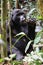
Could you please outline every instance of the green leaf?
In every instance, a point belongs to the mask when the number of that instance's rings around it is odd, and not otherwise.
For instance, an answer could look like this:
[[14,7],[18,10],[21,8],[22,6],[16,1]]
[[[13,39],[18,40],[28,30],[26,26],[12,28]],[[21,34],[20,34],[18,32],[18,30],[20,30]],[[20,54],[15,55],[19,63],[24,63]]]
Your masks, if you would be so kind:
[[28,12],[27,17],[28,15],[27,19],[36,9],[36,8],[33,8]]
[[11,58],[15,58],[16,56],[16,54],[10,54],[9,57]]
[[16,36],[13,37],[19,36],[22,35],[26,36],[25,35],[25,33],[23,32],[18,33]]
[[42,35],[42,31],[41,31],[37,33],[36,37],[38,37]]
[[4,59],[0,59],[0,63],[4,61]]
[[34,41],[32,40],[30,41],[29,41],[25,49],[25,54],[29,48],[30,44]]
[[19,36],[19,37],[15,42],[13,46],[15,46],[15,44],[25,35],[23,35]]
[[38,14],[37,19],[41,20],[39,19],[43,19],[43,18],[40,14],[39,16]]
[[34,44],[39,43],[40,40],[42,35],[42,31],[38,32],[34,40]]
[[41,37],[37,37],[34,41],[34,44],[38,43],[40,41]]
[[0,35],[0,40],[1,38],[1,33]]
[[22,65],[22,61],[14,61],[13,60],[12,65]]

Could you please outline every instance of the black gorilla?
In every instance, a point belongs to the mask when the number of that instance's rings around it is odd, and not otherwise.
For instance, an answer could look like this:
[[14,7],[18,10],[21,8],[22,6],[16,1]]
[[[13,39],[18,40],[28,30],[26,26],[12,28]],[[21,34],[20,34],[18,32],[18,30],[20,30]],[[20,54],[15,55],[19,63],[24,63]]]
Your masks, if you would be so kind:
[[[33,19],[30,19],[30,20],[26,22],[25,18],[26,20],[26,17],[24,11],[22,11],[19,9],[14,9],[11,16],[10,27],[11,25],[11,32],[12,40],[12,44],[14,44],[17,39],[17,38],[18,37],[14,38],[15,35],[21,32],[23,32],[32,40],[34,40],[35,36],[35,28],[36,24],[35,21],[37,20]],[[25,36],[21,38],[15,45],[15,47],[13,50],[12,48],[12,53],[15,53],[15,48],[16,48],[16,51],[19,50],[20,51],[18,53],[16,52],[16,54],[18,54],[19,53],[23,56],[26,55],[25,52],[25,48],[29,40],[28,40]],[[29,48],[27,52],[28,53],[30,53],[33,49],[32,45],[34,44],[32,43]]]

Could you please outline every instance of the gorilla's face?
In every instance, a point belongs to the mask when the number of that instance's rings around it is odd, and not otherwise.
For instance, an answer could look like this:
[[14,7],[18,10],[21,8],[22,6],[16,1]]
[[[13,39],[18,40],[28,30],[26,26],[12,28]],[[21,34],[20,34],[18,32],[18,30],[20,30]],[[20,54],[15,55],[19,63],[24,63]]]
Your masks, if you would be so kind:
[[20,20],[20,24],[21,23],[25,21],[25,17],[23,13],[22,15],[18,15],[17,18]]
[[13,11],[12,16],[13,21],[15,21],[19,20],[19,22],[21,22],[25,21],[26,16],[25,15],[24,11],[19,10],[21,9],[17,9]]

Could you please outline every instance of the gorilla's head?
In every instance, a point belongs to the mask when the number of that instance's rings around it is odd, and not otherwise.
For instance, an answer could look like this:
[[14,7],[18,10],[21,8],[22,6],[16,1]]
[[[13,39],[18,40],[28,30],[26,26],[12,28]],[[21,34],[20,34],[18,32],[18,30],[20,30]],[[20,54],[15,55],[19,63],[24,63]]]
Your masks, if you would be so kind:
[[18,19],[20,23],[21,22],[25,21],[25,15],[24,11],[23,11],[19,9],[14,9],[12,13],[12,15],[11,19],[14,21],[18,21]]
[[10,24],[12,32],[14,32],[12,31],[16,29],[16,32],[21,32],[21,24],[25,21],[26,17],[24,11],[23,11],[20,9],[14,9],[12,12]]

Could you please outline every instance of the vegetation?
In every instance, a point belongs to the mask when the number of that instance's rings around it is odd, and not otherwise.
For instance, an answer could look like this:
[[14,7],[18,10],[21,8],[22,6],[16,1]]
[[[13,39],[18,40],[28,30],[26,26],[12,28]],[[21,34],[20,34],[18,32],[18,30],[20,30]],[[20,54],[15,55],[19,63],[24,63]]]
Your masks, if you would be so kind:
[[[7,57],[7,39],[6,38],[7,31],[6,31],[6,20],[10,21],[10,13],[11,13],[11,9],[14,7],[14,4],[16,8],[20,8],[18,6],[18,4],[21,5],[19,2],[17,2],[18,0],[13,1],[13,0],[3,0],[3,5],[2,5],[3,6],[2,9],[3,9],[3,25],[1,26],[1,28],[0,28],[1,32],[0,32],[0,39],[4,41],[4,48],[3,51],[4,51],[3,57],[4,56],[4,58],[0,58],[0,64],[3,64],[7,60],[7,63],[5,63],[10,65],[40,65],[43,64],[43,48],[42,47],[43,47],[43,25],[41,26],[42,30],[38,32],[37,33],[34,40],[32,40],[24,32],[22,32],[16,35],[16,36],[13,36],[18,38],[16,41],[14,45],[24,36],[26,36],[28,38],[28,40],[31,40],[28,43],[25,49],[25,54],[27,51],[31,43],[34,42],[34,44],[33,44],[33,49],[35,50],[31,52],[30,54],[28,54],[24,57],[24,59],[21,60],[21,61],[16,61],[16,60],[13,60],[13,58],[15,58],[16,57],[16,54],[13,55],[12,58],[11,57],[9,58],[9,57]],[[29,11],[28,14],[26,14],[27,15],[27,20],[28,18],[36,18],[36,21],[38,20],[39,24],[41,23],[39,21],[41,20],[41,22],[43,22],[43,0],[37,0],[37,4],[35,4],[36,3],[36,1],[34,2],[31,0],[31,1],[27,0],[28,1],[28,6],[24,6],[23,8],[25,8],[25,7],[29,8]],[[9,24],[9,34],[10,34],[10,51],[12,55],[12,48],[14,47],[11,45],[11,29]],[[6,57],[9,59],[5,59]],[[20,37],[18,38],[18,36]],[[40,50],[41,47],[41,50]],[[8,3],[9,2],[9,4]],[[9,6],[9,5],[11,5]],[[35,5],[35,7],[34,6]],[[2,18],[0,17],[0,18]],[[36,22],[36,23],[38,23]],[[36,25],[36,26],[38,26]],[[0,43],[2,43],[0,42]],[[22,5],[23,5],[23,4]],[[9,13],[10,12],[10,13]],[[1,21],[2,22],[2,21]],[[42,23],[43,24],[43,23]],[[1,47],[0,47],[1,48]],[[1,56],[1,55],[0,55]]]
[[38,0],[37,3],[39,10],[40,15],[43,17],[43,0]]

